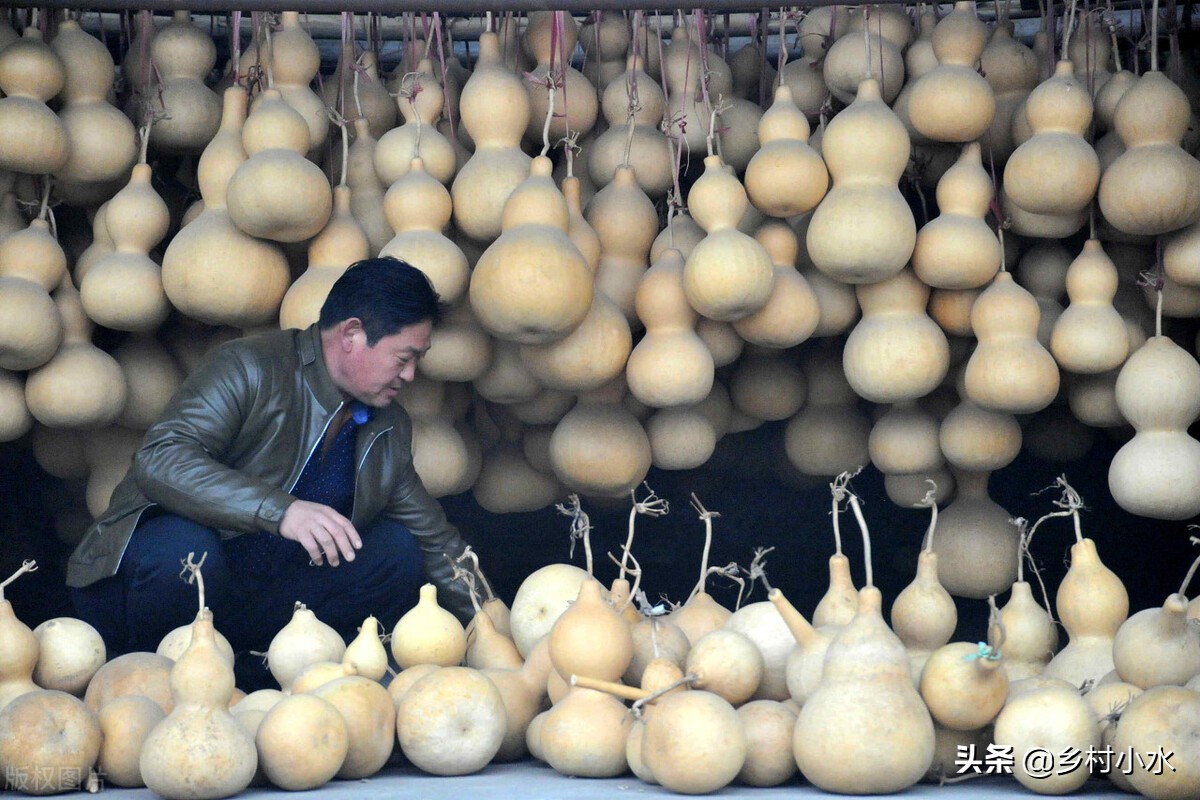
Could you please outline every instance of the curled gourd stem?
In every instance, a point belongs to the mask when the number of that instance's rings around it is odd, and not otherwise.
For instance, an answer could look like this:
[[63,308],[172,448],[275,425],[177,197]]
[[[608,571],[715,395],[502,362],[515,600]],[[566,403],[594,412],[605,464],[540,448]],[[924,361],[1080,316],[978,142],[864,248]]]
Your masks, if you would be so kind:
[[644,500],[638,501],[636,494],[636,489],[631,490],[631,497],[633,502],[628,521],[628,533],[626,542],[623,549],[623,555],[619,563],[621,580],[625,577],[627,559],[632,558],[631,551],[635,533],[635,521],[638,514],[654,517],[659,517],[669,513],[669,502],[659,497],[644,481],[644,486],[649,494]]
[[556,504],[556,508],[560,514],[571,517],[570,535],[571,539],[570,555],[573,556],[574,544],[576,539],[582,539],[584,546],[586,561],[586,567],[589,577],[593,577],[593,560],[590,542],[590,534],[591,528],[589,516],[582,510],[579,496],[573,493],[567,498],[570,505]]
[[462,554],[456,559],[456,563],[461,563],[465,561],[469,561],[471,565],[471,571],[481,584],[486,595],[484,598],[487,602],[497,598],[490,583],[483,572],[480,565],[478,556],[474,551],[472,547],[468,545],[464,549]]
[[152,126],[157,116],[151,112],[146,114],[145,124],[140,127],[138,132],[140,148],[139,155],[139,163],[144,164],[148,163],[148,148]]
[[180,578],[184,580],[189,584],[196,584],[198,589],[199,614],[203,614],[206,608],[205,590],[202,572],[202,567],[207,557],[207,550],[201,556],[198,562],[194,560],[195,556],[194,552],[189,552],[187,558],[180,561],[182,567]]
[[[1178,593],[1180,595],[1186,597],[1186,591],[1188,586],[1191,582],[1200,564],[1200,557],[1198,557],[1191,565],[1185,577]],[[1190,542],[1195,545],[1200,545],[1200,538],[1196,537],[1190,537]]]
[[765,571],[766,565],[766,556],[776,548],[774,547],[764,548],[760,547],[755,549],[754,553],[754,557],[747,571],[747,574],[751,582],[759,579],[769,594],[773,588],[767,579]]
[[469,597],[475,612],[478,613],[482,610],[479,597],[475,574],[468,570],[461,567],[459,561],[451,558],[447,553],[443,555],[449,563],[452,571],[451,577],[451,581],[462,581],[467,588]]
[[[642,575],[642,571],[639,561],[631,554],[627,550],[620,561],[611,553],[607,553],[610,560],[621,568],[621,578],[623,581],[626,570],[634,579],[628,595],[621,607],[614,609],[622,613],[628,606],[632,604],[635,597],[640,588],[640,583]],[[626,566],[624,562],[626,558],[632,562],[632,566]]]
[[550,149],[549,132],[554,113],[556,92],[557,88],[552,73],[547,78],[546,82],[548,94],[548,106],[542,134],[543,142],[543,146],[540,154],[545,157]]
[[0,583],[0,602],[4,602],[4,589],[19,577],[24,574],[36,571],[39,567],[34,559],[23,560],[22,566],[14,573]]
[[644,706],[679,687],[697,682],[701,679],[699,676],[693,673],[689,673],[636,701],[632,705],[630,710],[636,719],[641,719]]
[[1051,518],[1069,516],[1073,518],[1076,541],[1081,542],[1083,538],[1080,518],[1078,512],[1084,505],[1082,498],[1072,486],[1071,488],[1064,475],[1057,478],[1054,485],[1048,488],[1060,487],[1063,492],[1060,498],[1052,503],[1065,510],[1056,512],[1050,512],[1037,520],[1029,531],[1026,546],[1042,523]]
[[347,121],[343,114],[328,105],[325,109],[326,115],[334,125],[339,128],[341,136],[341,150],[342,154],[339,186],[346,186],[347,177],[349,142],[348,126]]
[[705,543],[702,553],[700,579],[689,597],[693,596],[704,589],[705,582],[709,571],[708,565],[712,539],[712,519],[720,516],[720,512],[709,511],[705,508],[695,493],[691,493],[690,498],[691,505],[697,512],[705,527]]
[[[854,514],[862,535],[864,544],[864,555],[866,574],[866,586],[873,586],[873,573],[869,530],[862,513],[859,498],[848,488],[848,484],[851,479],[861,472],[861,467],[853,472],[845,471],[839,474],[831,485],[831,489],[833,493],[835,510],[843,499],[847,501]],[[840,554],[840,537],[838,553]]]
[[936,499],[937,486],[935,481],[927,478],[926,482],[932,485],[920,502],[916,504],[919,507],[929,507],[931,512],[931,517],[930,522],[923,540],[922,550],[926,552],[932,552],[934,535],[936,527],[938,515],[938,507]]

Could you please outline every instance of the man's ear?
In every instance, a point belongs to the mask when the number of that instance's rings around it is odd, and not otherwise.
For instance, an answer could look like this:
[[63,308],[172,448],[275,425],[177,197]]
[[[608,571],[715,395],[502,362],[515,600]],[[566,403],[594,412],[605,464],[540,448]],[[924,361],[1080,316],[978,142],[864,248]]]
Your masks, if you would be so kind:
[[366,341],[366,335],[360,319],[356,317],[352,317],[340,323],[340,330],[339,341],[344,352],[350,352],[353,348],[355,339],[361,337],[364,342]]

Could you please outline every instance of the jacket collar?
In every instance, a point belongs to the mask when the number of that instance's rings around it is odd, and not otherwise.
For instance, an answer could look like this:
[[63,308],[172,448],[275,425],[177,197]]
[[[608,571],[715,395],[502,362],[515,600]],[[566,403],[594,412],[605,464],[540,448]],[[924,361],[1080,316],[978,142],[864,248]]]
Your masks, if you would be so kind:
[[321,335],[317,323],[314,323],[298,335],[297,340],[299,354],[305,378],[320,403],[329,413],[333,413],[343,401],[342,393],[333,382],[324,360],[321,343]]

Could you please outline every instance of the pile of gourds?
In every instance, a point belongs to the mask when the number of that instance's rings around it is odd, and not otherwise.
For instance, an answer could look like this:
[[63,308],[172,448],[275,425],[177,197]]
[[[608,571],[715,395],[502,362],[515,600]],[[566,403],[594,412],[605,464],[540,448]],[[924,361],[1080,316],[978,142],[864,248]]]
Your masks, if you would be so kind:
[[[386,649],[376,618],[368,617],[350,644],[301,604],[271,642],[265,660],[281,688],[243,692],[234,687],[233,653],[204,601],[202,564],[186,563],[201,597],[196,620],[167,634],[155,653],[134,652],[106,660],[104,644],[91,626],[70,618],[51,619],[32,631],[15,617],[2,588],[37,566],[31,561],[0,586],[0,765],[12,790],[40,794],[91,785],[146,786],[167,800],[226,797],[266,783],[285,790],[315,789],[334,779],[368,778],[387,765],[396,747],[410,767],[435,775],[461,775],[532,756],[568,777],[612,778],[632,771],[640,780],[685,794],[712,793],[735,781],[752,786],[780,786],[800,776],[824,792],[881,795],[981,771],[1007,773],[1035,793],[1058,795],[1078,790],[1092,776],[1156,800],[1196,797],[1200,787],[1200,600],[1186,595],[1200,559],[1193,563],[1178,592],[1130,617],[1127,590],[1081,531],[1082,500],[1063,479],[1059,507],[1022,532],[1023,551],[1042,525],[1056,516],[1074,519],[1075,543],[1054,604],[1068,641],[1060,649],[1057,623],[1019,572],[1001,609],[992,594],[985,642],[950,642],[958,621],[955,603],[939,575],[937,504],[928,494],[931,519],[915,575],[883,615],[883,594],[873,585],[870,533],[846,472],[831,484],[836,552],[829,560],[829,588],[808,618],[768,581],[763,551],[746,570],[708,569],[714,514],[692,498],[707,531],[700,577],[688,599],[666,612],[648,607],[633,546],[636,518],[668,513],[668,504],[654,494],[635,500],[617,575],[607,589],[593,576],[587,513],[574,497],[572,532],[583,536],[588,568],[555,562],[526,576],[509,605],[493,595],[475,560],[465,553],[458,577],[470,586],[477,613],[466,628],[439,604],[432,584],[394,626]],[[714,571],[769,586],[766,600],[725,608],[704,590]],[[841,547],[839,514],[852,509],[863,538],[865,584],[857,590]]]

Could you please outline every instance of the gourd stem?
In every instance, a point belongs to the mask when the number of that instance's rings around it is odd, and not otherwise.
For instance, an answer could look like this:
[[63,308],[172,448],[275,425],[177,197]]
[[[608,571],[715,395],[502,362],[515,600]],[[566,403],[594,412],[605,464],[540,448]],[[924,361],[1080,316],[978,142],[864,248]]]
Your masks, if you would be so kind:
[[348,159],[349,143],[348,126],[344,117],[335,121],[341,132],[341,152],[342,156],[339,186],[347,186]]
[[360,76],[364,68],[355,58],[352,68],[354,73],[352,89],[357,118],[364,118],[361,102],[359,87],[360,87]]
[[22,566],[14,573],[0,583],[0,602],[4,602],[4,588],[6,587],[22,575],[31,572],[36,571],[39,567],[34,559],[29,559],[22,562]]
[[1016,518],[1013,522],[1017,525],[1018,529],[1019,537],[1017,559],[1017,583],[1024,583],[1024,562],[1028,552],[1027,547],[1027,535],[1028,533],[1026,520],[1022,518]]
[[1075,534],[1077,543],[1081,543],[1083,539],[1081,528],[1081,520],[1077,509],[1072,509],[1071,514],[1073,521]]
[[180,561],[183,568],[179,577],[190,584],[194,583],[198,586],[199,614],[203,614],[206,607],[205,600],[205,588],[201,569],[207,557],[207,552],[203,553],[198,562],[194,560],[195,552],[189,552],[187,558]]
[[681,686],[698,682],[701,678],[692,672],[635,701],[631,706],[631,710],[636,718],[640,718],[643,706],[651,702]]
[[547,74],[548,98],[548,107],[542,133],[543,145],[540,155],[545,157],[550,149],[549,132],[555,107],[556,86],[552,71]]
[[840,499],[835,491],[832,502],[832,524],[835,543],[835,555],[842,555],[842,544],[840,528]]
[[847,492],[847,498],[857,521],[863,538],[865,570],[865,586],[873,588],[873,575],[870,537],[868,527],[863,516],[858,498],[853,492]]
[[691,493],[691,506],[697,511],[705,526],[705,542],[702,554],[700,578],[692,592],[692,596],[703,591],[708,573],[708,565],[710,554],[712,538],[712,518],[720,516],[719,512],[708,511],[701,503],[696,495]]
[[1150,49],[1150,70],[1156,72],[1159,70],[1158,63],[1158,28],[1159,6],[1158,0],[1152,0],[1151,8]]
[[41,201],[39,207],[38,219],[47,220],[50,208],[49,204],[52,182],[51,177],[47,175],[43,182],[43,189]]
[[[1119,50],[1119,44],[1116,33],[1115,25],[1111,28],[1110,33],[1114,62],[1115,72],[1120,72],[1122,68],[1121,58]],[[1106,0],[1109,13],[1115,16],[1112,0]]]
[[[1198,568],[1200,568],[1200,557],[1198,557],[1191,565],[1185,577],[1178,593],[1180,595],[1186,597],[1186,591],[1188,586],[1191,582]],[[1200,544],[1200,538],[1194,537],[1190,537],[1191,544]]]
[[1071,0],[1068,13],[1064,15],[1063,30],[1062,40],[1060,54],[1060,59],[1067,59],[1069,52],[1069,43],[1075,19],[1077,0]]
[[921,504],[929,506],[931,513],[930,521],[924,538],[922,550],[926,552],[932,552],[934,536],[938,515],[938,506],[935,496],[936,488],[936,483],[930,479],[926,481],[933,484],[933,488],[927,493]]
[[264,16],[262,27],[264,40],[266,44],[266,56],[265,60],[267,79],[267,88],[274,88],[273,65],[273,39],[269,19]]
[[[784,80],[784,68],[787,62],[786,27],[786,11],[784,7],[780,7],[779,12],[779,50],[777,62],[777,85],[782,85]],[[764,41],[769,32],[764,29]],[[763,52],[765,56],[766,48],[764,42]],[[766,98],[759,98],[765,102]]]
[[865,67],[864,80],[870,78],[872,74],[871,61],[869,23],[871,6],[863,6],[863,31],[864,51]]
[[1006,641],[1007,635],[995,598],[995,594],[989,594],[988,599],[989,612],[988,629],[988,640],[994,659],[999,659],[1004,645]]

